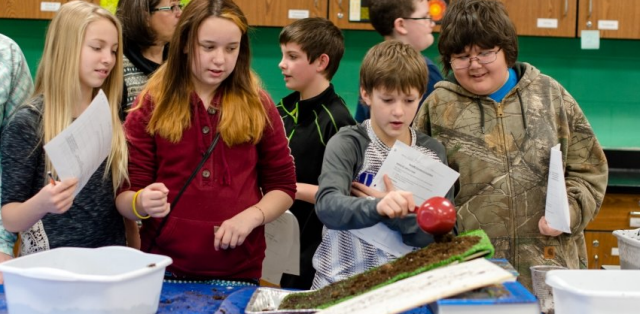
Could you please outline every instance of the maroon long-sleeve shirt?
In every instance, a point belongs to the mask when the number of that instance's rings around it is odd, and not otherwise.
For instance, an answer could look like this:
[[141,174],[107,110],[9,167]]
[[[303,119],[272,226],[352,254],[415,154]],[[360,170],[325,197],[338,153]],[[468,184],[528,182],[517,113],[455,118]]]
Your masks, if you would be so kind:
[[[264,193],[275,190],[283,191],[293,199],[296,191],[296,180],[294,166],[281,120],[271,98],[262,91],[261,98],[271,123],[266,126],[261,141],[256,145],[246,143],[229,147],[220,139],[213,152],[185,191],[166,224],[152,252],[170,256],[174,263],[167,269],[180,276],[230,278],[260,278],[265,251],[264,227],[255,228],[241,246],[231,249],[214,251],[214,228],[259,201]],[[182,139],[177,143],[172,143],[156,134],[152,136],[146,130],[154,105],[150,97],[145,97],[141,108],[130,113],[126,119],[125,128],[129,150],[129,172],[131,183],[129,190],[136,191],[154,182],[164,183],[169,190],[168,202],[172,202],[178,192],[199,163],[216,134],[220,111],[207,111],[199,97],[194,92],[191,103],[192,112],[191,125],[183,131]],[[142,248],[146,249],[155,235],[161,219],[144,219],[141,231]],[[212,101],[212,107],[220,108],[221,94],[217,93]]]

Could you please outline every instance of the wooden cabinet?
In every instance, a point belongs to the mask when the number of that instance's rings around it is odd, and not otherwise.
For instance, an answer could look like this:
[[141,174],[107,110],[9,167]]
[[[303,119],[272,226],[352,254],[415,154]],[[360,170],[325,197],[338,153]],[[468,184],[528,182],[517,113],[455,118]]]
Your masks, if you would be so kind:
[[327,13],[328,0],[235,0],[245,14],[250,24],[254,26],[284,26],[289,24],[297,19],[309,17],[326,17]]
[[580,30],[600,30],[600,38],[640,39],[640,24],[635,21],[636,17],[640,16],[640,2],[636,0],[539,0],[535,1],[525,0],[501,0],[507,9],[519,35],[561,37],[581,37]]
[[[2,5],[0,5],[0,18],[31,19],[52,19],[55,14],[61,5],[72,0],[49,0],[45,1],[27,0],[2,0]],[[100,0],[84,0],[86,1],[99,4]]]
[[598,215],[585,229],[585,237],[587,248],[589,268],[597,269],[604,265],[619,265],[618,245],[617,238],[612,235],[612,231],[622,229],[632,229],[640,227],[640,195],[634,194],[607,194],[604,199],[603,204]]
[[[283,27],[298,19],[308,17],[323,17],[329,19],[337,26],[342,29],[363,30],[374,30],[369,21],[354,21],[353,16],[350,20],[350,14],[359,15],[359,18],[368,19],[360,9],[361,8],[350,0],[235,0],[245,14],[249,22],[253,26],[268,26]],[[439,26],[435,26],[434,32],[439,32]]]
[[538,36],[569,37],[575,37],[576,33],[577,0],[538,0],[534,1],[526,0],[501,0],[505,5],[514,24],[519,35]]
[[[640,15],[640,2],[636,0],[579,0],[579,6],[578,31],[585,30],[600,30],[600,38],[640,39],[640,23],[636,20]],[[580,36],[580,31],[577,35]]]
[[[635,0],[501,0],[507,9],[519,35],[534,36],[565,37],[580,37],[580,30],[600,30],[600,38],[609,38],[640,39],[640,23],[636,23],[635,18],[640,16],[640,1]],[[359,12],[359,0],[236,0],[253,26],[285,26],[297,19],[307,17],[325,17],[342,29],[373,30],[369,22],[355,22],[350,19],[350,15],[356,16],[364,12]],[[9,7],[23,8],[17,7],[18,0],[3,0],[9,2]],[[439,32],[439,26],[435,26],[434,31]],[[32,0],[26,0],[30,3],[37,3]]]

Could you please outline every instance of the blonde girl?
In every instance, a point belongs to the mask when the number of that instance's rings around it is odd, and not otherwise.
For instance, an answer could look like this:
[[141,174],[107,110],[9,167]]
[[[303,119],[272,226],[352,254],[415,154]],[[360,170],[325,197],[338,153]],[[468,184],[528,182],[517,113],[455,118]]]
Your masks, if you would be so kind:
[[[2,133],[2,208],[2,221],[7,231],[22,233],[21,255],[63,246],[90,247],[125,244],[124,223],[115,206],[115,190],[128,179],[127,170],[127,149],[125,137],[118,115],[123,80],[122,63],[121,26],[112,14],[96,5],[81,1],[73,1],[63,5],[49,26],[42,58],[37,72],[34,97],[18,109]],[[43,150],[44,145],[70,125],[87,107],[100,89],[104,91],[109,101],[113,126],[113,136],[110,153],[77,196],[73,196],[78,180],[71,178],[56,182],[49,182],[47,171],[56,172]]]

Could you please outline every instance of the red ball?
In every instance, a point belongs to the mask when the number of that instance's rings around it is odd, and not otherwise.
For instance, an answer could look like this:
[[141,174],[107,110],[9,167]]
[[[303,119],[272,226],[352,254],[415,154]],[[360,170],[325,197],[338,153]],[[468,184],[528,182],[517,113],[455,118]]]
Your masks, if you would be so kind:
[[456,221],[456,212],[455,207],[447,198],[436,196],[425,201],[416,211],[416,217],[418,224],[423,231],[433,235],[441,235],[449,233],[454,228]]

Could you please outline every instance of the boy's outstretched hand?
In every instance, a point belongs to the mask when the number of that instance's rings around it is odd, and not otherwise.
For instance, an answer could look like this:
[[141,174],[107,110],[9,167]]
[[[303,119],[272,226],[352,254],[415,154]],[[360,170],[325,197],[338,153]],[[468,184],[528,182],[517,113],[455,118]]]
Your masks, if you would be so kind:
[[405,191],[396,191],[390,178],[385,174],[383,178],[386,188],[386,194],[378,204],[376,208],[378,213],[383,216],[387,216],[390,218],[401,218],[414,211],[416,206],[411,192]]

